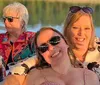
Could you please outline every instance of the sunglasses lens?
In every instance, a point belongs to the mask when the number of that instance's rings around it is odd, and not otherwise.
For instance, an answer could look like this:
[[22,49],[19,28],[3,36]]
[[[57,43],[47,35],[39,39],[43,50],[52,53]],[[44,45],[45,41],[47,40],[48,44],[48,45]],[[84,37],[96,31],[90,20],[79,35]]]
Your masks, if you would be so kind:
[[60,37],[58,36],[54,36],[54,37],[50,39],[49,43],[52,45],[56,45],[60,43]]
[[38,50],[42,52],[43,53],[47,51],[48,49],[48,44],[45,43],[41,45],[38,47]]
[[93,9],[89,7],[82,7],[84,8],[77,6],[73,6],[69,8],[71,9],[68,11],[72,11],[70,12],[75,13],[81,10],[82,10],[86,13],[91,13],[92,14],[93,13]]
[[[60,43],[60,37],[59,36],[56,36],[52,37],[49,41],[50,44],[54,46]],[[42,52],[43,53],[47,51],[49,47],[47,43],[45,43],[41,45],[38,47],[38,50]]]
[[13,22],[13,17],[3,17],[4,23],[6,20],[6,18],[9,22]]
[[83,11],[87,13],[91,13],[92,14],[93,13],[93,9],[89,7],[83,7],[83,9],[82,7]]
[[75,13],[81,9],[79,6],[74,6],[70,7],[70,10],[68,11],[72,11],[70,12]]
[[13,18],[11,17],[9,17],[7,18],[9,22],[13,22]]

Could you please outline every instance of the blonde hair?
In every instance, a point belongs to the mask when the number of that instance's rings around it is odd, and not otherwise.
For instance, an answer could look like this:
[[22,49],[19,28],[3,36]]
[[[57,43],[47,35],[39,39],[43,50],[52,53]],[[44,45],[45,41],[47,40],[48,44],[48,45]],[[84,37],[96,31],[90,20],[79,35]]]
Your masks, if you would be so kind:
[[89,50],[92,49],[94,49],[94,45],[95,33],[93,22],[92,17],[93,16],[89,13],[85,13],[85,12],[81,10],[75,13],[73,13],[69,12],[69,13],[65,20],[63,30],[64,28],[63,33],[65,37],[68,41],[71,48],[75,48],[75,46],[71,39],[72,39],[71,37],[70,30],[71,32],[71,27],[73,24],[74,23],[80,18],[80,17],[85,15],[90,17],[92,30],[90,43],[89,44]]
[[24,22],[24,26],[22,27],[26,28],[27,24],[28,24],[29,16],[27,8],[22,4],[18,2],[14,2],[6,6],[3,10],[3,16],[6,16],[8,13],[13,12],[17,13],[17,16],[21,17],[19,18],[22,19]]

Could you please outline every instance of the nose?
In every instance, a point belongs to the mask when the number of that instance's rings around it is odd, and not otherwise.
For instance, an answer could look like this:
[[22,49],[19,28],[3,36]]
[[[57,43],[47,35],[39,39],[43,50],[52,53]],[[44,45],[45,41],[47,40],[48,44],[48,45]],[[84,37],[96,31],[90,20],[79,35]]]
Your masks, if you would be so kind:
[[54,49],[54,45],[53,47],[52,45],[48,43],[49,49],[47,50],[52,51]]
[[82,28],[81,27],[78,31],[78,35],[80,36],[83,35],[84,32]]

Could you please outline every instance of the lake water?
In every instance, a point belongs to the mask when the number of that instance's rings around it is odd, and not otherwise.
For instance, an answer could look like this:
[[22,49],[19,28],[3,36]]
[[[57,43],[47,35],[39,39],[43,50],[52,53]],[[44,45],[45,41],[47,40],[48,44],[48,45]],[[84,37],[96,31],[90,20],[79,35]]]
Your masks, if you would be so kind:
[[[32,28],[32,26],[28,26],[28,31],[38,32],[37,31],[39,30],[41,30],[39,29],[43,26],[40,24],[36,24],[38,25],[34,25]],[[48,25],[56,29],[61,32],[64,30],[62,29],[63,27],[63,25],[56,25],[54,26]],[[100,37],[100,27],[96,27],[95,32],[96,32],[96,36],[99,37]],[[4,29],[0,29],[0,33],[4,33],[6,31]],[[5,27],[3,26],[2,24],[3,28]]]
[[96,36],[100,37],[100,27],[97,27],[95,31],[96,31]]
[[[100,30],[100,6],[99,4],[83,3],[84,4],[80,3],[82,4],[78,3],[74,3],[73,5],[73,3],[57,2],[49,2],[46,0],[17,0],[15,1],[20,1],[20,3],[24,4],[27,8],[29,12],[29,23],[28,30],[31,31],[37,32],[42,26],[51,26],[55,28],[61,32],[62,32],[62,25],[63,27],[62,23],[63,23],[65,19],[67,14],[68,14],[69,8],[69,7],[74,6],[87,6],[92,7],[94,11],[92,15],[93,15],[93,19],[96,29],[96,34],[99,38],[100,36],[100,32],[99,34]],[[2,0],[0,4],[0,11],[1,9],[0,16],[0,28],[4,28],[4,26],[2,22],[2,11],[5,6],[10,3],[14,1],[15,0],[7,0],[9,1]],[[5,32],[5,30],[0,30],[0,33]],[[39,23],[41,24],[38,24]]]
[[[37,24],[37,25],[33,27],[33,30],[32,27],[28,30],[30,31],[32,31],[36,32],[43,26],[41,24]],[[58,25],[54,26],[48,25],[56,29],[61,32],[64,30],[62,29],[63,27],[63,25]],[[95,27],[96,36],[99,37],[100,37],[100,27]]]
[[[55,26],[57,25],[61,25],[64,21],[66,17],[66,15],[67,15],[69,11],[69,7],[74,6],[88,6],[92,8],[93,8],[94,11],[92,15],[93,15],[93,17],[94,23],[96,27],[100,27],[100,6],[99,4],[83,3],[84,4],[77,3],[73,4],[73,3],[57,2],[56,1],[54,2],[48,2],[48,0],[17,0],[15,1],[19,1],[26,6],[29,12],[29,25],[32,25],[33,26],[39,23],[41,23],[42,26],[49,25]],[[0,11],[1,9],[0,14],[0,21],[2,18],[2,12],[4,7],[10,3],[16,0],[10,0],[4,1],[6,0],[1,0],[0,7]],[[76,1],[74,0],[73,0],[73,2]]]

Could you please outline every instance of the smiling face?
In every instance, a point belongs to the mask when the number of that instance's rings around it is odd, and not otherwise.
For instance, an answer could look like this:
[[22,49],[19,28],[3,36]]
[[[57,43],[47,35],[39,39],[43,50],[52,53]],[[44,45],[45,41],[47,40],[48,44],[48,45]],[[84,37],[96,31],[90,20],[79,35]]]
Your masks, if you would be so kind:
[[81,16],[72,26],[71,29],[71,36],[72,34],[71,38],[72,36],[72,41],[75,45],[77,49],[84,49],[88,48],[91,37],[92,32],[91,21],[90,17],[87,15],[83,15],[85,16]]
[[[39,35],[37,39],[37,45],[38,47],[42,46],[46,44],[48,47],[48,49],[44,52],[39,51],[40,53],[43,57],[47,63],[51,64],[53,62],[61,60],[62,57],[66,55],[68,46],[60,35],[52,30],[48,29],[43,31],[42,31]],[[59,39],[55,39],[58,41],[59,41],[59,42],[54,45],[54,44],[51,43],[54,41],[55,36],[60,37],[60,40]]]

